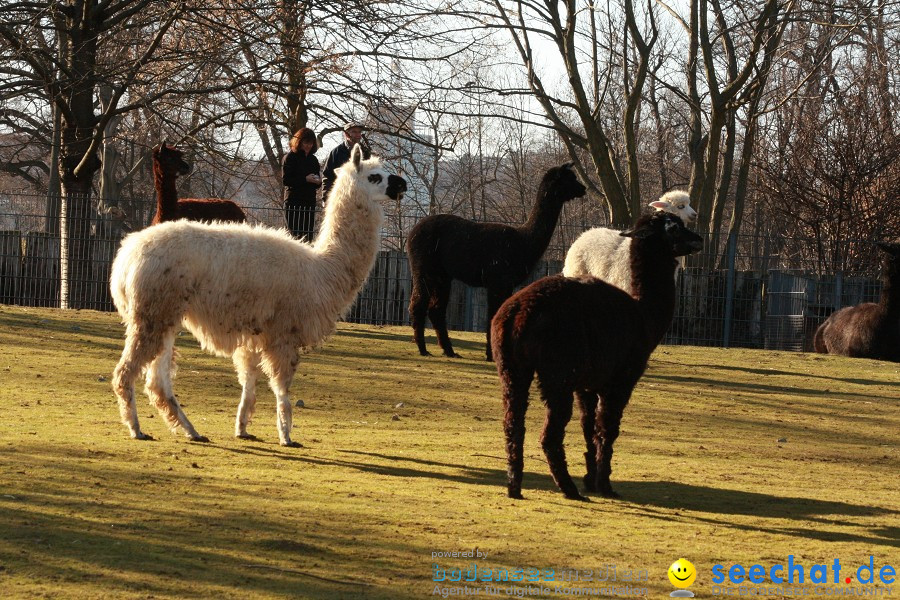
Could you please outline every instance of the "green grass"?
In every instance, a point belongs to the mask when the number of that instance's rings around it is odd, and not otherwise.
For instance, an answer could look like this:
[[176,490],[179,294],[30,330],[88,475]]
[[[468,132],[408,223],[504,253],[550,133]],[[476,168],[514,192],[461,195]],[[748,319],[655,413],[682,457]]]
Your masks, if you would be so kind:
[[[132,441],[120,421],[108,379],[121,351],[123,328],[114,314],[0,306],[0,593],[4,597],[91,598],[432,598],[432,565],[467,567],[472,559],[434,559],[431,552],[477,548],[488,556],[477,561],[480,568],[517,567],[596,569],[615,563],[619,572],[646,570],[648,596],[668,595],[667,567],[682,555],[700,571],[692,590],[709,598],[711,565],[784,563],[790,553],[802,564],[841,562],[854,567],[868,561],[900,567],[900,499],[898,493],[900,422],[900,368],[897,364],[795,353],[680,347],[658,348],[626,411],[613,465],[613,483],[622,500],[566,501],[551,480],[537,440],[544,414],[536,398],[529,413],[523,501],[507,500],[499,386],[493,365],[482,361],[482,335],[455,333],[462,360],[418,357],[408,329],[342,325],[323,348],[302,358],[292,390],[307,406],[294,412],[294,437],[304,448],[278,446],[272,394],[261,382],[252,442],[232,438],[239,388],[229,361],[202,353],[189,333],[179,337],[179,374],[174,386],[190,420],[212,443],[198,444],[169,433],[143,395],[138,405],[142,429],[157,441]],[[577,415],[567,430],[570,469],[580,483],[583,450]]]

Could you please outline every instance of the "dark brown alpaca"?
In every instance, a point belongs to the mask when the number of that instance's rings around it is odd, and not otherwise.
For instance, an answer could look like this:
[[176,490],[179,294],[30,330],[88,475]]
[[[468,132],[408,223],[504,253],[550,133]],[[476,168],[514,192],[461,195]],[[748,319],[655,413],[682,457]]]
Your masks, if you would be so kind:
[[176,177],[189,174],[191,167],[182,157],[184,153],[163,142],[153,150],[153,163],[155,186],[157,194],[157,210],[150,224],[154,225],[163,222],[184,219],[195,221],[220,221],[243,222],[247,220],[244,211],[233,201],[219,198],[179,199],[176,187]]
[[886,253],[883,264],[882,277],[883,286],[878,303],[865,303],[852,307],[846,307],[834,313],[817,329],[814,339],[815,352],[847,356],[900,362],[900,242],[878,242],[877,246]]
[[668,329],[675,311],[674,258],[702,249],[702,238],[685,227],[679,216],[661,212],[641,217],[632,230],[621,234],[630,237],[633,296],[597,278],[546,277],[521,290],[503,304],[492,321],[494,353],[502,387],[508,467],[508,496],[522,499],[523,446],[529,390],[536,373],[547,414],[541,442],[553,478],[567,498],[583,500],[568,471],[563,443],[565,428],[573,413],[573,394],[578,397],[584,438],[587,446],[585,488],[608,497],[617,497],[610,484],[612,454],[623,412],[651,354]]
[[549,169],[541,181],[535,205],[526,224],[516,227],[493,223],[478,223],[452,215],[435,215],[424,218],[411,229],[407,242],[407,249],[412,278],[412,288],[409,309],[416,342],[421,355],[430,355],[425,346],[424,331],[426,312],[436,332],[439,345],[447,357],[458,357],[453,348],[447,331],[446,314],[452,280],[457,279],[470,286],[487,288],[488,303],[486,359],[492,360],[490,321],[499,307],[526,278],[548,246],[564,203],[584,195],[587,189],[578,181],[570,163]]

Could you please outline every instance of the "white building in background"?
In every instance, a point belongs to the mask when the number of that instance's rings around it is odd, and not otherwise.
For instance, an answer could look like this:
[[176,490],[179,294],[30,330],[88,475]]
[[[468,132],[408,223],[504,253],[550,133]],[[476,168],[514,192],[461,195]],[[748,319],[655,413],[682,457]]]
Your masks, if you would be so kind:
[[380,156],[385,163],[406,179],[409,188],[403,198],[392,207],[385,206],[385,232],[388,237],[396,240],[393,244],[401,248],[410,229],[422,216],[427,215],[431,199],[431,195],[423,177],[428,177],[433,169],[433,135],[421,122],[417,121],[415,108],[409,105],[380,103],[371,107],[367,124],[369,128],[366,137],[374,153]]

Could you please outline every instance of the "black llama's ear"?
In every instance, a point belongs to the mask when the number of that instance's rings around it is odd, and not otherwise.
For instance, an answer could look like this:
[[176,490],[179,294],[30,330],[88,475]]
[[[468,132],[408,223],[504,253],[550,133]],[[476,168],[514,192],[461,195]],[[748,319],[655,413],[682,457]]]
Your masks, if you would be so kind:
[[646,225],[639,228],[636,227],[629,230],[625,230],[620,232],[620,236],[626,237],[637,238],[639,239],[645,237],[653,232]]
[[[664,221],[663,227],[668,231],[669,225],[669,220],[664,218],[652,218],[648,220],[639,220],[632,229],[620,232],[620,236],[629,237],[637,239],[641,239],[649,237],[655,234],[659,229],[658,222]],[[668,213],[660,213],[663,215],[668,215]]]
[[357,171],[360,169],[360,165],[363,157],[363,154],[361,145],[357,143],[354,146],[351,152],[351,160],[354,166]]
[[900,243],[894,242],[886,242],[880,241],[875,243],[878,248],[885,252],[896,256],[900,255]]
[[679,227],[683,228],[684,224],[682,219],[676,215],[666,212],[662,212],[665,223],[664,227],[667,232]]

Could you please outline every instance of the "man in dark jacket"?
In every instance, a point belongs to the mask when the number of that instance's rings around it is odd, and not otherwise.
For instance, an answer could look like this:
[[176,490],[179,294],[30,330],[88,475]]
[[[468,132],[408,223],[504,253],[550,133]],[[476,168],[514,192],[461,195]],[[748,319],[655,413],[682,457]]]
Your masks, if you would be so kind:
[[[323,193],[322,197],[323,205],[327,202],[328,196],[336,178],[335,170],[349,160],[352,148],[356,144],[362,142],[363,125],[355,121],[351,121],[346,124],[343,129],[344,137],[344,142],[333,149],[329,154],[324,164],[322,185]],[[364,143],[362,147],[364,159],[368,159],[370,155],[370,151]]]

